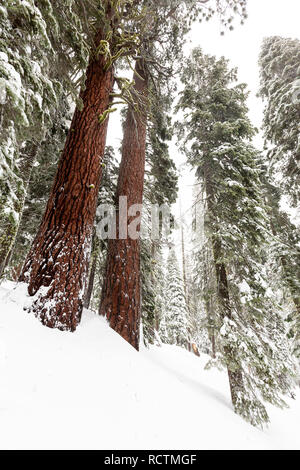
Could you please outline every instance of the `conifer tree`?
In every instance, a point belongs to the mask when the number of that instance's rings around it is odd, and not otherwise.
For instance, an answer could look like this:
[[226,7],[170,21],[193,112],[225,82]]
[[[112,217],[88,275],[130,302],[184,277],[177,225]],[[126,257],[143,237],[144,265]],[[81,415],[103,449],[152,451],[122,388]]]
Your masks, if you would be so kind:
[[203,187],[198,183],[196,186],[195,203],[194,201],[195,212],[193,222],[193,244],[192,253],[194,261],[191,283],[192,299],[191,303],[192,313],[192,317],[193,336],[197,338],[197,345],[200,350],[211,355],[215,360],[216,356],[216,335],[218,318],[215,313],[217,309],[216,283],[216,279],[214,271],[214,265],[212,257],[212,249],[210,240],[206,237],[205,230],[205,217],[206,197]]
[[[107,318],[112,328],[116,331],[134,347],[139,350],[139,338],[141,294],[140,271],[140,239],[130,236],[128,228],[135,218],[133,215],[126,215],[126,220],[120,218],[117,210],[116,225],[117,231],[116,238],[110,238],[108,242],[108,252],[100,308],[100,314]],[[146,136],[147,102],[148,90],[148,77],[145,61],[138,59],[136,63],[134,78],[134,91],[138,99],[134,106],[129,106],[124,126],[124,135],[122,147],[122,158],[119,173],[116,195],[116,204],[122,196],[127,196],[127,207],[129,208],[137,204],[142,204],[144,179]],[[120,234],[120,224],[123,228]]]
[[189,331],[188,317],[189,315],[185,296],[182,276],[180,272],[177,258],[174,249],[171,249],[168,256],[166,272],[166,279],[164,287],[164,301],[162,315],[162,319],[159,332],[161,339],[164,343],[176,345],[187,348],[189,344]]
[[1,124],[0,140],[1,154],[0,163],[2,167],[0,213],[1,224],[0,239],[0,272],[8,262],[20,221],[29,180],[41,144],[55,124],[57,109],[61,107],[61,99],[69,95],[76,101],[80,85],[84,83],[85,73],[88,63],[90,47],[94,39],[94,25],[102,16],[101,2],[94,0],[88,0],[83,3],[73,0],[69,0],[66,7],[66,2],[59,0],[52,2],[45,0],[39,2],[14,0],[0,7],[1,36],[0,49],[1,53],[0,66]]
[[[160,91],[153,89],[151,93],[152,103],[150,119],[149,118],[146,146],[146,164],[144,198],[144,213],[142,221],[143,227],[151,217],[151,204],[162,208],[164,204],[170,206],[176,201],[178,188],[177,184],[178,178],[175,165],[169,154],[168,142],[173,137],[173,126],[168,112],[171,104],[170,97],[164,89]],[[153,344],[159,327],[162,305],[162,285],[163,281],[162,264],[162,250],[166,240],[161,226],[159,239],[152,240],[151,235],[151,220],[149,225],[147,225],[146,238],[142,236],[141,247],[142,303],[141,309],[142,313],[143,338],[145,344]]]
[[283,211],[280,207],[281,190],[269,181],[266,181],[266,194],[267,206],[270,219],[271,229],[273,235],[270,250],[271,263],[270,269],[276,272],[278,285],[278,290],[285,293],[285,302],[291,305],[290,311],[286,319],[289,326],[288,336],[292,339],[293,347],[293,351],[296,357],[300,358],[300,252],[299,248],[300,244],[300,236],[299,229],[292,223],[288,214]]
[[300,60],[300,40],[275,36],[266,38],[263,42],[259,61],[261,81],[260,94],[265,103],[263,127],[265,136],[266,146],[268,150],[267,156],[273,168],[273,173],[277,175],[283,192],[289,196],[292,203],[297,204],[300,198],[300,149],[299,126],[300,100],[300,81],[299,76],[300,70],[299,66]]
[[232,400],[235,411],[253,424],[261,424],[269,419],[261,398],[281,407],[284,403],[281,398],[281,393],[288,393],[292,384],[291,376],[293,369],[283,321],[276,306],[266,278],[264,248],[268,241],[268,220],[264,202],[263,185],[265,171],[260,153],[255,150],[249,141],[255,132],[247,116],[245,84],[237,85],[236,69],[231,71],[226,60],[204,55],[201,49],[195,49],[183,70],[182,77],[184,88],[178,106],[184,113],[184,119],[179,125],[179,136],[186,155],[205,191],[205,226],[206,236],[210,242],[216,284],[217,311],[220,327],[217,341],[220,361],[227,367]]
[[63,148],[65,140],[69,127],[71,117],[70,112],[70,107],[66,98],[62,97],[59,103],[53,119],[52,128],[46,133],[45,138],[37,147],[36,157],[33,166],[28,184],[27,192],[16,239],[11,252],[11,257],[5,261],[7,265],[9,261],[9,272],[13,278],[17,278],[19,274],[28,252],[39,227],[49,196],[55,175],[57,167],[59,156]]
[[[270,175],[274,186],[268,185],[268,200],[270,207],[270,215],[272,222],[272,231],[275,238],[274,246],[281,270],[283,283],[289,290],[295,310],[289,315],[288,319],[291,323],[290,335],[295,338],[295,351],[298,355],[300,324],[299,320],[300,306],[300,281],[298,244],[299,240],[299,230],[289,221],[289,216],[280,209],[280,200],[283,195],[287,195],[290,203],[296,206],[300,199],[299,185],[300,181],[300,150],[299,127],[300,97],[299,65],[300,57],[300,40],[275,36],[266,38],[263,42],[259,61],[261,81],[260,94],[264,101],[265,105],[263,126],[268,159],[270,160]],[[275,183],[280,189],[275,190]]]
[[18,1],[10,2],[0,7],[0,118],[1,122],[0,135],[0,194],[0,277],[6,265],[10,250],[14,242],[21,216],[27,187],[40,142],[51,125],[53,113],[62,88],[52,67],[50,55],[52,45],[45,27],[45,18],[40,10],[33,1],[25,2]]

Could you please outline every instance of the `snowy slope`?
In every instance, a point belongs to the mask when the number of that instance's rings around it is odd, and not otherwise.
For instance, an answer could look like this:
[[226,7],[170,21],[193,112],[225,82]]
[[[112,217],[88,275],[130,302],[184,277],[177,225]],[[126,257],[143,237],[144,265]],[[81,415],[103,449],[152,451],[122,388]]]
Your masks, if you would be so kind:
[[26,302],[26,286],[7,283],[0,287],[0,448],[45,449],[88,449],[92,448],[107,449],[278,449],[287,448],[300,449],[300,393],[298,401],[291,400],[291,408],[287,410],[270,409],[271,424],[268,430],[262,431],[247,424],[234,414],[231,408],[226,374],[215,370],[209,371],[203,370],[208,357],[198,358],[192,354],[176,347],[166,346],[137,352],[105,324],[105,320],[85,310],[82,322],[76,333],[71,334],[49,329],[41,325],[35,318],[23,311],[23,306]]

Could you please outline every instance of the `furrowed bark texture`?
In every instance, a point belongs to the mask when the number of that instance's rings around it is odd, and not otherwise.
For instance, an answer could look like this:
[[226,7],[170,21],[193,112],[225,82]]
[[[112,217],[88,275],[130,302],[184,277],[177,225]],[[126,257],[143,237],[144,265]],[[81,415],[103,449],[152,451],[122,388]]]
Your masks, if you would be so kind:
[[[117,239],[109,239],[107,260],[99,313],[106,316],[112,328],[135,348],[139,350],[139,335],[141,300],[140,257],[140,240],[128,237],[120,239],[119,226],[119,215],[117,211]],[[122,150],[122,157],[116,195],[117,205],[120,196],[127,196],[128,209],[134,204],[141,204],[143,199],[143,192],[145,165],[146,131],[147,114],[146,110],[147,106],[148,84],[147,75],[142,62],[138,60],[136,64],[136,73],[134,77],[134,91],[140,95],[140,102],[138,111],[129,106],[125,123]],[[136,218],[127,216],[127,227]]]
[[[81,317],[91,239],[101,176],[101,162],[105,148],[108,118],[101,125],[98,118],[109,107],[114,80],[113,67],[105,68],[105,59],[103,55],[91,57],[87,72],[85,87],[80,96],[83,102],[83,110],[76,109],[58,168],[54,183],[40,228],[26,260],[19,280],[29,282],[28,291],[31,296],[37,295],[31,309],[46,326],[63,330],[75,331]],[[96,37],[96,45],[102,38],[101,30]]]

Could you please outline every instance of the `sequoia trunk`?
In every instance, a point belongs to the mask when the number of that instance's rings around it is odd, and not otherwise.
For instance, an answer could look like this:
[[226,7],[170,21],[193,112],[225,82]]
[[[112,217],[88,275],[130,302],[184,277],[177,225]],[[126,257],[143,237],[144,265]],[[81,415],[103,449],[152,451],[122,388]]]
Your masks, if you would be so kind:
[[[105,56],[96,54],[91,57],[87,72],[85,87],[80,96],[83,103],[82,110],[76,109],[73,118],[43,219],[24,266],[20,280],[29,283],[28,291],[31,296],[37,294],[31,309],[46,326],[72,331],[76,329],[81,317],[91,239],[99,186],[101,177],[101,162],[105,148],[108,118],[100,124],[99,118],[109,107],[114,80],[113,67],[105,68]],[[103,39],[101,30],[96,37],[96,45]]]
[[[140,257],[140,240],[131,238],[128,233],[122,239],[119,227],[120,215],[118,210],[117,215],[117,234],[116,239],[110,239],[108,243],[108,253],[103,287],[99,313],[106,316],[112,328],[134,347],[139,350],[139,335],[141,300]],[[148,81],[146,71],[142,60],[137,60],[134,78],[134,85],[133,96],[139,97],[137,106],[129,106],[124,127],[124,133],[122,149],[122,157],[116,194],[117,205],[121,196],[126,196],[128,209],[135,204],[141,204],[143,199],[143,192],[145,165],[146,134]],[[135,217],[126,215],[126,220],[120,221],[127,229]]]

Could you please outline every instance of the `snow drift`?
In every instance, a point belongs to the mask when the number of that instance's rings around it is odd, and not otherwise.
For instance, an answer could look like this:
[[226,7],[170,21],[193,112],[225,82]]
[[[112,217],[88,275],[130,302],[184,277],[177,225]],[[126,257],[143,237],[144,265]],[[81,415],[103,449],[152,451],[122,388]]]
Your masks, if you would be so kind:
[[105,320],[92,312],[85,310],[80,327],[73,334],[45,328],[33,316],[26,313],[22,308],[31,301],[26,294],[26,284],[5,283],[0,288],[0,449],[7,449],[232,449],[300,449],[300,401],[289,400],[289,410],[279,410],[268,406],[271,424],[267,430],[256,429],[234,414],[231,405],[226,373],[203,370],[208,358],[202,354],[200,358],[182,349],[171,346],[144,348],[138,353],[107,325]]

